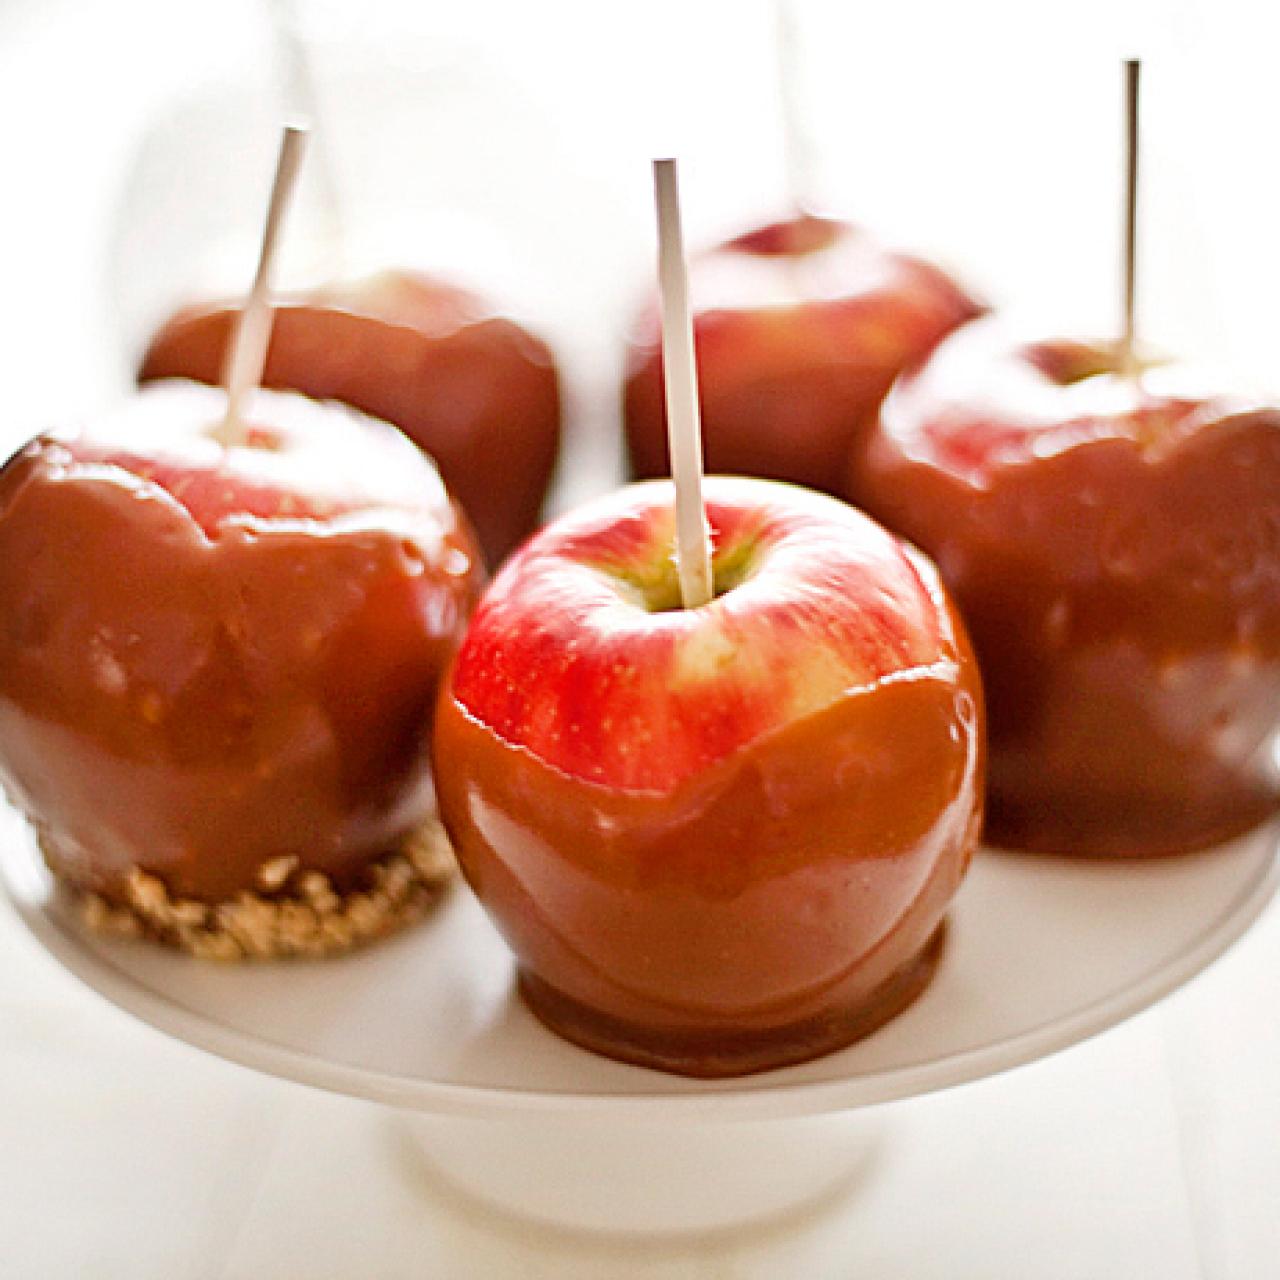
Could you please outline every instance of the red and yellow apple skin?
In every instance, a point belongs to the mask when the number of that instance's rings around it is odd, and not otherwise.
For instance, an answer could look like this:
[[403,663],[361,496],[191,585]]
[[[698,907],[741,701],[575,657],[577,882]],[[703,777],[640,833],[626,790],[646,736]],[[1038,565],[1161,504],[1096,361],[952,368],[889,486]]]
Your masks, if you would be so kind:
[[[806,215],[748,232],[693,259],[690,274],[707,470],[787,480],[838,495],[843,493],[850,451],[874,422],[875,411],[896,375],[982,308],[939,269],[923,261],[889,251],[864,232],[843,222]],[[669,475],[658,310],[651,303],[638,324],[627,357],[624,414],[632,473],[641,479]]]
[[397,848],[433,811],[428,726],[442,674],[460,638],[480,585],[477,549],[428,460],[392,428],[343,409],[276,393],[258,393],[251,403],[251,444],[225,448],[207,434],[224,413],[225,397],[211,388],[173,382],[149,388],[116,414],[76,432],[38,437],[0,470],[0,783],[38,829],[53,869],[71,883],[122,903],[132,867],[161,877],[171,896],[218,903],[253,888],[263,864],[284,856],[328,875],[340,892],[358,886],[370,861]]
[[[473,294],[439,280],[407,272],[390,272],[280,300],[262,382],[269,387],[295,390],[313,398],[337,400],[400,428],[433,458],[446,485],[468,515],[491,567],[536,527],[558,455],[561,418],[559,380],[552,354],[545,344]],[[238,312],[234,305],[196,306],[177,313],[155,334],[140,366],[139,381],[188,377],[210,384],[221,381],[226,347]]]
[[978,839],[983,778],[983,713],[979,679],[960,623],[928,562],[848,506],[823,495],[766,481],[711,477],[706,492],[718,596],[704,608],[680,609],[672,561],[672,486],[658,481],[625,489],[554,522],[513,557],[481,602],[438,705],[434,752],[440,810],[467,877],[519,960],[523,993],[538,1016],[570,1040],[613,1057],[698,1077],[740,1074],[806,1059],[847,1044],[899,1012],[925,985],[938,958],[941,922]]
[[935,558],[965,617],[981,664],[988,699],[991,757],[987,838],[1000,845],[1044,851],[1116,856],[1166,854],[1207,846],[1246,830],[1280,807],[1274,751],[1280,726],[1280,408],[1254,400],[1206,393],[1195,373],[1172,365],[1147,367],[1140,385],[1118,376],[1115,348],[1073,341],[1025,341],[989,319],[961,330],[891,392],[865,456],[854,465],[853,499]]

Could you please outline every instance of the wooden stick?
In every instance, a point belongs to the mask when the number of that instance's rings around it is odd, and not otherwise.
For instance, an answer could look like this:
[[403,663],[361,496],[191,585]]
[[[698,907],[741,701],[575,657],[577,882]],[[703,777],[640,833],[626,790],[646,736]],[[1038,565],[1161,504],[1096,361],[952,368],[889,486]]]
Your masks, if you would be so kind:
[[348,237],[330,135],[324,126],[311,58],[302,37],[296,0],[267,0],[275,42],[277,68],[286,119],[303,122],[309,129],[308,168],[316,182],[324,248],[325,272],[329,277],[340,278],[344,271]]
[[1124,236],[1124,275],[1123,320],[1120,354],[1120,366],[1123,377],[1136,380],[1141,372],[1136,353],[1135,320],[1138,188],[1139,168],[1139,106],[1140,62],[1136,58],[1125,62],[1126,78],[1125,110],[1126,132],[1126,182]]
[[653,163],[658,229],[658,264],[662,311],[662,344],[670,460],[676,495],[676,562],[683,608],[697,608],[713,599],[710,539],[702,493],[703,461],[695,354],[675,159],[657,159]]
[[811,209],[814,174],[814,148],[800,89],[800,42],[794,0],[773,0],[774,18],[777,86],[781,111],[783,160],[789,194],[795,209],[802,214]]
[[307,129],[297,125],[285,125],[283,132],[255,276],[247,299],[239,314],[228,352],[223,379],[227,394],[226,416],[212,435],[226,446],[243,444],[245,436],[243,413],[245,399],[260,383],[266,358],[273,318],[271,282],[280,230],[292,196],[305,148]]

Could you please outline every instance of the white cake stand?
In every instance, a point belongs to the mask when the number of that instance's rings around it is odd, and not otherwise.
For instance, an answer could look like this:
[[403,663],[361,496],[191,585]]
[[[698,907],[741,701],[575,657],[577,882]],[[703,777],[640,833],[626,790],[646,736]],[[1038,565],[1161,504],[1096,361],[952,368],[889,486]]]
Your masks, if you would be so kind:
[[465,888],[459,887],[427,925],[344,960],[227,967],[204,964],[141,943],[107,942],[86,932],[50,881],[21,822],[0,809],[0,875],[20,919],[59,962],[107,999],[165,1033],[258,1071],[399,1108],[438,1173],[465,1192],[509,1211],[570,1227],[621,1231],[714,1229],[794,1209],[848,1180],[867,1151],[866,1108],[973,1080],[1032,1061],[1106,1029],[1154,1002],[1204,968],[1248,928],[1275,890],[1280,871],[1274,826],[1204,854],[1166,860],[1107,863],[989,853],[979,856],[951,915],[947,952],[933,985],[906,1013],[860,1044],[812,1063],[731,1081],[694,1081],[615,1063],[561,1042],[530,1015],[514,993],[512,958]]

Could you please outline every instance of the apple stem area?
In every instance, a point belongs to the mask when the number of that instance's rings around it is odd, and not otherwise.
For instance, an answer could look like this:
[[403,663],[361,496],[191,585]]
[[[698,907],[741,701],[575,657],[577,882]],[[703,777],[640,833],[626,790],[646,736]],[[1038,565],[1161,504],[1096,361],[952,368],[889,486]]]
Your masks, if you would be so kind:
[[244,405],[248,395],[261,383],[273,320],[271,286],[281,229],[296,183],[305,149],[307,130],[299,125],[286,125],[283,130],[255,276],[244,306],[240,312],[230,346],[223,380],[227,395],[226,415],[211,435],[227,448],[245,442]]
[[1120,352],[1121,375],[1135,382],[1140,374],[1140,364],[1136,355],[1135,317],[1139,154],[1139,110],[1140,60],[1130,59],[1125,62],[1125,170],[1122,329]]
[[653,163],[658,230],[658,268],[662,318],[662,346],[670,462],[675,490],[676,562],[682,607],[696,609],[714,598],[710,538],[702,492],[703,462],[695,351],[675,159],[657,159]]

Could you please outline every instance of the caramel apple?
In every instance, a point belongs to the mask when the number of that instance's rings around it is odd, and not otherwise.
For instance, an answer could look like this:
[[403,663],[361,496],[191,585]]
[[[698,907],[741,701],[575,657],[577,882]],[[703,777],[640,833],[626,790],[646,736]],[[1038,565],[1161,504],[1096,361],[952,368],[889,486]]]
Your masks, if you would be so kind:
[[683,608],[673,557],[672,485],[653,481],[609,495],[545,527],[509,561],[480,603],[439,703],[433,747],[441,814],[466,876],[518,958],[522,993],[541,1020],[572,1041],[617,1058],[694,1076],[734,1075],[803,1060],[847,1044],[900,1011],[924,988],[938,960],[943,917],[977,842],[983,784],[983,714],[978,674],[961,626],[929,562],[844,503],[796,487],[712,476],[704,490],[713,550],[714,599],[699,608]]
[[295,395],[257,391],[248,399],[239,443],[222,443],[224,393],[190,383],[162,383],[143,391],[117,413],[77,430],[37,437],[0,471],[0,783],[33,823],[55,876],[88,898],[96,920],[123,925],[208,956],[320,954],[373,937],[422,912],[443,878],[428,758],[430,716],[442,673],[464,629],[480,579],[478,550],[428,459],[388,425]]
[[[843,492],[850,450],[870,426],[879,403],[895,376],[954,328],[979,313],[981,307],[939,269],[923,261],[886,250],[867,233],[844,222],[806,214],[741,235],[693,259],[690,274],[707,470],[784,479],[836,494]],[[659,315],[655,304],[639,320],[628,354],[623,408],[632,473],[641,479],[667,475]]]
[[851,486],[856,501],[935,558],[970,627],[987,691],[991,740],[989,838],[1018,848],[1107,855],[1162,854],[1210,845],[1255,825],[1280,805],[1275,755],[1280,717],[1280,408],[1265,401],[1220,393],[1177,364],[1147,366],[1136,379],[1120,375],[1121,350],[1105,344],[1019,338],[987,319],[959,331],[891,392]]
[[[474,294],[434,278],[401,270],[275,300],[274,329],[262,381],[265,386],[297,390],[316,399],[335,399],[399,427],[434,459],[445,483],[471,519],[489,565],[495,565],[536,526],[557,457],[561,416],[558,375],[548,346]],[[139,381],[174,377],[219,382],[238,307],[228,304],[191,307],[176,314],[154,336],[140,366]]]

